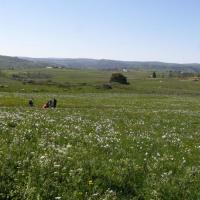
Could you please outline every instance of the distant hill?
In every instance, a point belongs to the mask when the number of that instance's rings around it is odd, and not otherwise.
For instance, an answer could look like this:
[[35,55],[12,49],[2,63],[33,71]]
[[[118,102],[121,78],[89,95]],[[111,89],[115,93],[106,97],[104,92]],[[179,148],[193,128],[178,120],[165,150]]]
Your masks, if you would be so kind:
[[80,58],[76,59],[66,58],[61,59],[59,58],[22,58],[24,59],[38,63],[40,63],[59,66],[63,67],[74,68],[88,68],[105,69],[109,70],[110,69],[120,69],[124,68],[131,69],[137,69],[163,71],[173,71],[194,72],[200,72],[200,64],[181,64],[173,63],[153,62],[147,62],[127,61],[121,61],[113,60],[99,59],[101,60],[95,59],[86,59]]
[[175,71],[192,72],[196,72],[200,73],[200,64],[182,64],[172,63],[154,62],[150,62],[128,61],[123,61],[113,60],[99,59],[101,60],[95,59],[88,59],[80,58],[76,59],[68,58],[38,58],[18,57],[0,56],[0,69],[3,68],[20,68],[31,67],[29,68],[36,67],[44,67],[48,66],[55,67],[78,68],[89,69],[99,69],[114,70],[126,68],[129,69],[137,69],[155,71]]
[[4,56],[0,56],[0,69],[14,68],[18,68],[33,67],[42,67],[46,66],[45,64],[37,62],[31,61],[24,59],[16,57]]

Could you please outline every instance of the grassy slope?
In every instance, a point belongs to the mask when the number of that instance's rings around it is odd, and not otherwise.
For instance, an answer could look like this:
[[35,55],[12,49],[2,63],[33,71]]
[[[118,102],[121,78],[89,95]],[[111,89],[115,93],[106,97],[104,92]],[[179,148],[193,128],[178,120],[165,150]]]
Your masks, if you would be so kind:
[[[199,117],[200,97],[194,97],[117,94],[91,94],[57,95],[59,106],[56,110],[46,110],[39,108],[30,109],[25,107],[25,101],[19,99],[26,99],[28,94],[1,94],[1,101],[0,128],[1,134],[0,147],[1,159],[0,166],[1,172],[0,191],[0,197],[5,200],[5,194],[14,199],[53,199],[57,197],[74,200],[79,199],[118,199],[122,200],[139,199],[199,199],[200,175],[199,159],[200,147]],[[35,94],[37,106],[49,97],[44,94]]]
[[[74,83],[89,82],[92,86],[87,86],[80,89],[73,88],[69,91],[65,91],[61,88],[45,86],[22,85],[19,81],[11,81],[5,77],[1,79],[1,84],[8,84],[8,88],[1,88],[0,97],[0,130],[1,134],[0,143],[0,199],[48,199],[93,200],[106,199],[110,200],[157,199],[177,200],[188,199],[200,199],[199,189],[200,185],[200,169],[199,165],[200,143],[199,109],[200,105],[200,99],[199,95],[200,84],[191,80],[165,79],[148,79],[145,72],[134,72],[127,74],[131,84],[127,86],[115,85],[113,90],[97,90],[93,85],[97,83],[104,83],[109,77],[111,72],[61,70],[48,70],[44,73],[53,73],[53,80],[61,83],[65,82],[65,76],[68,82]],[[55,96],[58,101],[58,109],[40,109],[44,102]],[[32,109],[28,108],[26,101],[33,97],[36,107]],[[32,92],[35,87],[41,89],[38,93]],[[7,71],[7,75],[13,73],[13,71]]]
[[[125,74],[128,78],[130,85],[125,86],[116,84],[114,85],[112,90],[98,89],[96,87],[108,82],[110,77],[113,72],[109,71],[87,70],[81,70],[59,69],[30,69],[25,71],[31,73],[41,73],[46,74],[51,76],[50,80],[54,83],[51,85],[43,84],[35,85],[27,84],[25,85],[18,81],[11,80],[7,80],[5,84],[10,87],[1,88],[0,86],[0,91],[17,92],[26,92],[28,93],[33,92],[68,93],[100,93],[104,92],[113,93],[123,92],[124,93],[157,94],[179,94],[198,95],[200,90],[200,82],[198,81],[187,80],[173,79],[163,78],[153,79],[147,78],[152,74],[142,71],[131,71]],[[25,70],[8,70],[4,72],[8,78],[13,74],[24,73]]]

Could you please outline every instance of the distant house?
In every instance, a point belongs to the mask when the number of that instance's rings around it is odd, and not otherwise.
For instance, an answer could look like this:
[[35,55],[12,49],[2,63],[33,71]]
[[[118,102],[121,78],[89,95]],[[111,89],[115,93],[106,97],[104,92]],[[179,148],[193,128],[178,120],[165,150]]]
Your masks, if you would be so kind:
[[52,69],[54,67],[49,66],[45,67],[48,69]]
[[123,68],[122,70],[123,72],[127,72],[129,71],[125,68]]

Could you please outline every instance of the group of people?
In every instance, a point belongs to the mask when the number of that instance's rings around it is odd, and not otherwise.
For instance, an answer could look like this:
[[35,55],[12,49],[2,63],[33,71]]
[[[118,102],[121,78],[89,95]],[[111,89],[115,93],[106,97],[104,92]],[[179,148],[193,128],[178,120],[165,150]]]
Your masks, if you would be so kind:
[[56,108],[57,105],[57,101],[54,97],[53,99],[48,101],[47,103],[43,105],[43,108]]
[[[56,108],[57,104],[57,100],[54,98],[48,101],[48,102],[44,104],[42,108]],[[34,104],[33,99],[30,99],[28,103],[29,105],[29,107],[34,107]]]

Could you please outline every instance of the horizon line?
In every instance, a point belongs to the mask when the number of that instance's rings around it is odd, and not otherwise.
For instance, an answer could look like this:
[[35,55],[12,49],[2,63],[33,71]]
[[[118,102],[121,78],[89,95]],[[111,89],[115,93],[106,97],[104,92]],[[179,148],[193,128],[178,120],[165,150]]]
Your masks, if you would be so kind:
[[172,62],[168,61],[154,60],[145,60],[147,61],[138,60],[130,59],[132,60],[127,59],[127,60],[114,59],[110,58],[99,58],[83,57],[52,57],[54,56],[50,57],[45,57],[41,56],[43,57],[25,56],[16,56],[6,55],[0,54],[0,56],[11,57],[16,58],[16,57],[21,59],[25,58],[36,59],[61,59],[59,60],[64,59],[72,59],[76,60],[77,59],[94,60],[105,60],[109,61],[126,62],[141,62],[150,63],[152,62],[157,63],[174,64],[186,65],[191,64],[200,64],[200,62]]

